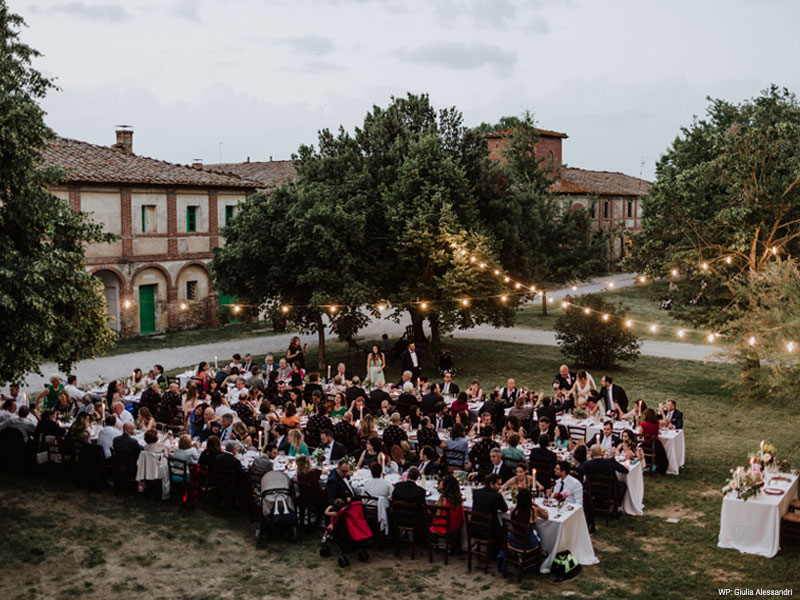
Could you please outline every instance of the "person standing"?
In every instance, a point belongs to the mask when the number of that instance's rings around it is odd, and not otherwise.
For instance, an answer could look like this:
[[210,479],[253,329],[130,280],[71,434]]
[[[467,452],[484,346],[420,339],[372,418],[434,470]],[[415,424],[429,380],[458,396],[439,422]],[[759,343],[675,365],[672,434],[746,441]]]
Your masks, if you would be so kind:
[[403,371],[410,371],[412,375],[412,381],[416,381],[422,374],[422,370],[421,365],[414,341],[408,345],[408,346],[401,356],[401,362]]
[[377,345],[373,345],[372,350],[368,356],[367,361],[367,376],[371,382],[373,387],[383,387],[386,383],[384,371],[386,365],[384,353],[381,353]]

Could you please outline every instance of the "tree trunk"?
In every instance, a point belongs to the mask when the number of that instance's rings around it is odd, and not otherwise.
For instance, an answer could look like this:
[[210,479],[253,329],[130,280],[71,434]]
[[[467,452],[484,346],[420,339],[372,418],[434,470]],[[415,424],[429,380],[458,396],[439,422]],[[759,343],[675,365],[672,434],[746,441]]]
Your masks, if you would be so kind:
[[430,329],[430,350],[434,364],[438,365],[439,352],[441,351],[441,343],[438,319],[438,315],[432,313],[428,318]]
[[546,290],[542,290],[542,295],[541,293],[542,301],[542,314],[543,316],[547,316],[547,301]]
[[325,328],[321,312],[317,316],[318,347],[318,368],[320,373],[325,374],[327,370],[325,347]]
[[419,346],[427,346],[427,341],[424,334],[423,326],[424,318],[422,312],[416,309],[410,309],[409,311],[411,316],[414,340],[415,344]]

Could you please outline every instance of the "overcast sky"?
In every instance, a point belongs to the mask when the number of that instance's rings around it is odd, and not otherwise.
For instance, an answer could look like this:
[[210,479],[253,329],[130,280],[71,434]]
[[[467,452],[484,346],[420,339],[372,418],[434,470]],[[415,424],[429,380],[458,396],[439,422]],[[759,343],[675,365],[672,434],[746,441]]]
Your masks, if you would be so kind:
[[113,144],[116,124],[132,124],[136,153],[185,164],[196,158],[211,162],[224,162],[289,158],[301,143],[314,143],[319,128],[357,125],[373,104],[386,105],[392,95],[427,91],[437,107],[456,105],[470,125],[531,109],[541,127],[566,132],[564,159],[571,166],[653,176],[654,163],[683,125],[706,110],[706,95],[738,101],[754,96],[771,82],[799,91],[800,1],[676,0],[654,1],[630,0],[396,0],[7,0],[12,10],[24,16],[29,26],[22,37],[45,55],[36,64],[62,87],[45,101],[49,124],[61,135],[101,144]]

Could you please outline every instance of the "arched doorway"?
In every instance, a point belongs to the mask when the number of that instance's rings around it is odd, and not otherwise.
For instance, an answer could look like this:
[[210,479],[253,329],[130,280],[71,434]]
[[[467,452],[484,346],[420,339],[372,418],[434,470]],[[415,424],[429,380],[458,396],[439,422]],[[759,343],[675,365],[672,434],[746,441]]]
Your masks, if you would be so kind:
[[99,270],[93,274],[100,279],[104,283],[103,295],[106,301],[106,306],[108,314],[115,318],[108,324],[115,332],[120,332],[120,301],[121,283],[117,275],[111,271],[107,270]]

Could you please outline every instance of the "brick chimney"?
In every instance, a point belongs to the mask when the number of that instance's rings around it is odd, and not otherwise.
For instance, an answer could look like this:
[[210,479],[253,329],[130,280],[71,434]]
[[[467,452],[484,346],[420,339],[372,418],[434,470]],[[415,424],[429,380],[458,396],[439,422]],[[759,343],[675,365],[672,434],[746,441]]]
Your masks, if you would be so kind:
[[195,169],[202,170],[203,168],[203,160],[199,158],[195,158],[191,164],[191,167]]
[[116,144],[114,144],[113,148],[120,150],[128,154],[133,154],[132,140],[133,136],[133,131],[131,127],[126,125],[119,125],[116,131]]

